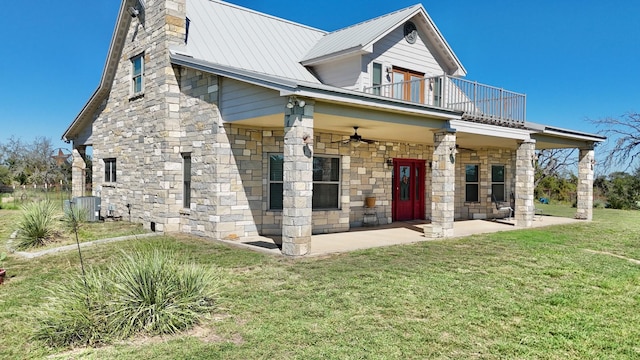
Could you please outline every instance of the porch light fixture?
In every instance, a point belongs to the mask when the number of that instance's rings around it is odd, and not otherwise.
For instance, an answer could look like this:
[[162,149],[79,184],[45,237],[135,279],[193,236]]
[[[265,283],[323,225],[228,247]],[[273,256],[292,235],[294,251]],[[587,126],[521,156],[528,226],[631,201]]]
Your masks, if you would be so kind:
[[594,170],[594,166],[596,163],[596,161],[593,157],[590,161],[591,170]]
[[132,18],[136,18],[139,14],[139,10],[132,6],[128,8],[128,11]]
[[296,105],[302,108],[306,105],[306,102],[303,100],[299,100],[294,96],[290,96],[287,105],[286,103],[286,107],[289,109],[291,109]]
[[452,164],[455,163],[455,158],[459,151],[458,151],[457,147],[453,146],[455,147],[450,147],[450,153],[449,157]]
[[534,166],[534,169],[538,160],[538,155],[534,153],[534,154],[531,155],[531,162],[533,168]]

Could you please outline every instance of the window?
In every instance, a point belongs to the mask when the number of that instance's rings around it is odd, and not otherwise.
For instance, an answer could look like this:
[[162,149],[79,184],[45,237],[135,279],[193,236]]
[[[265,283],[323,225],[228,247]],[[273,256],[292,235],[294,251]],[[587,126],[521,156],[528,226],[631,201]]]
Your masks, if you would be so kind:
[[423,103],[424,85],[424,74],[419,73],[407,70],[399,69],[394,67],[392,80],[394,84],[393,87],[393,98],[419,103]]
[[271,154],[269,158],[269,209],[279,210],[283,209],[283,164],[284,158],[282,154]]
[[[340,159],[337,157],[313,157],[313,182],[312,209],[339,209],[340,174]],[[274,210],[279,210],[283,209],[283,170],[284,158],[282,154],[270,154],[269,159],[269,209]]]
[[132,94],[137,94],[142,93],[144,84],[143,80],[144,68],[144,54],[139,54],[141,55],[136,56],[131,59],[132,65]]
[[492,195],[496,201],[505,201],[505,167],[502,165],[492,165],[491,178],[491,187]]
[[465,165],[465,178],[466,182],[465,187],[465,202],[479,202],[479,165]]
[[107,158],[109,159],[104,159],[105,167],[105,182],[116,182],[116,159],[114,158]]
[[372,93],[376,95],[380,95],[381,93],[382,75],[382,64],[378,63],[373,63],[372,82]]
[[183,208],[190,208],[191,198],[191,153],[182,153],[183,163]]
[[431,88],[433,99],[433,106],[437,106],[438,107],[442,106],[441,102],[442,92],[442,79],[439,77],[435,77],[437,78],[432,78]]
[[340,164],[340,159],[335,157],[313,157],[313,200],[312,198],[313,209],[339,209]]

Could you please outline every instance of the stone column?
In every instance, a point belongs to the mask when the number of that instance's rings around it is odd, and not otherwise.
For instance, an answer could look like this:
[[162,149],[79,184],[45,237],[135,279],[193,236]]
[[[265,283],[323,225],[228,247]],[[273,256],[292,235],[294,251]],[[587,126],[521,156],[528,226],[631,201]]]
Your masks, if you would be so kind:
[[595,160],[594,155],[594,148],[592,144],[591,146],[579,149],[578,181],[577,190],[577,210],[575,216],[576,219],[588,220],[592,220],[593,206],[593,192],[594,170],[594,164]]
[[446,129],[434,133],[434,149],[432,165],[432,182],[431,186],[432,192],[431,200],[432,212],[431,218],[432,222],[431,228],[425,227],[425,236],[435,238],[444,238],[453,236],[454,232],[453,228],[455,211],[455,160],[456,134],[454,129]]
[[313,165],[313,157],[311,145],[305,144],[305,139],[313,138],[313,129],[314,121],[313,117],[314,105],[307,102],[303,108],[297,103],[290,109],[285,107],[284,130],[283,197],[282,242],[282,253],[291,256],[300,256],[310,253],[312,226]]
[[534,203],[534,188],[535,190],[534,174],[535,140],[526,140],[520,143],[516,153],[516,168],[515,201],[515,223],[517,227],[531,227],[533,224],[533,220],[535,212]]
[[84,159],[86,155],[86,149],[83,145],[83,147],[74,148],[72,152],[73,161],[72,164],[72,197],[79,197],[84,196],[85,192],[86,184],[85,175],[86,163]]

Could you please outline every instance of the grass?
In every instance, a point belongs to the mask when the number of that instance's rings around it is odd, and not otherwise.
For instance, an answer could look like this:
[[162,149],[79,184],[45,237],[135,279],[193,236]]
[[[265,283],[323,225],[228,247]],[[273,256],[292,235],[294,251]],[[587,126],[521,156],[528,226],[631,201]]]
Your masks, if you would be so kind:
[[[117,221],[115,222],[80,222],[78,229],[78,238],[80,242],[86,242],[100,239],[142,234],[148,232],[142,228],[142,224],[132,223],[125,221]],[[55,217],[58,221],[54,221],[53,228],[54,236],[44,241],[43,245],[19,250],[30,252],[39,251],[71,244],[75,244],[76,240],[75,235],[69,225],[66,221],[61,207],[58,207]],[[14,210],[0,209],[0,239],[7,239],[14,231],[18,230],[22,210]],[[17,239],[10,242],[8,246],[12,248],[17,248],[21,239]]]
[[[100,348],[52,349],[31,338],[38,325],[38,310],[44,306],[47,285],[66,281],[79,273],[77,255],[70,253],[29,260],[10,257],[6,265],[13,277],[0,290],[0,328],[4,330],[0,347],[0,358],[165,359],[323,359],[328,358],[351,359],[497,359],[508,358],[529,359],[640,358],[640,289],[639,264],[609,254],[640,260],[640,212],[594,209],[594,222],[481,235],[458,239],[366,250],[321,258],[285,259],[217,245],[203,239],[186,236],[164,237],[135,241],[135,248],[151,249],[162,246],[200,265],[219,267],[229,279],[220,291],[219,310],[198,329],[171,337],[138,339]],[[100,245],[84,252],[86,263],[105,268],[121,249],[131,250],[134,243]],[[574,213],[574,209],[549,204],[544,213]],[[0,236],[6,234],[7,212],[0,211]]]

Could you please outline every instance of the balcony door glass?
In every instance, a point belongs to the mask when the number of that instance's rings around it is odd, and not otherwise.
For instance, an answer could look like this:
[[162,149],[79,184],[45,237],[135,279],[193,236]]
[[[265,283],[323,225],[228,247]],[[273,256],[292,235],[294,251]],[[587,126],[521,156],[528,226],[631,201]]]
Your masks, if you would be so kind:
[[408,70],[393,68],[393,96],[394,98],[417,103],[423,103],[424,95],[424,74]]

